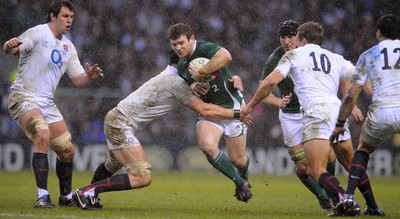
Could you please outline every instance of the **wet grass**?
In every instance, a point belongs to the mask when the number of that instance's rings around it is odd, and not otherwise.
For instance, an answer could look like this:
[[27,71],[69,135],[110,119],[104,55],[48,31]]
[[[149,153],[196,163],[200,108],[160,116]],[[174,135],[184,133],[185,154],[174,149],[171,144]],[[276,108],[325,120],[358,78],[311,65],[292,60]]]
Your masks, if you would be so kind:
[[[8,172],[0,171],[0,217],[9,218],[151,218],[227,218],[231,219],[236,218],[325,218],[329,212],[322,212],[319,208],[317,200],[306,189],[295,176],[277,176],[261,175],[251,176],[250,180],[254,197],[247,203],[237,201],[233,195],[235,187],[230,181],[220,174],[216,173],[178,173],[174,172],[162,173],[154,173],[152,185],[144,189],[105,193],[101,194],[101,202],[105,207],[100,211],[84,211],[77,207],[67,208],[58,207],[58,183],[54,172],[50,172],[49,179],[49,189],[54,204],[56,204],[56,208],[46,210],[33,208],[36,194],[36,190],[33,173],[29,171],[17,172]],[[400,218],[400,177],[374,177],[370,179],[374,187],[374,191],[379,203],[386,213],[388,218]],[[91,180],[92,172],[74,172],[73,189],[86,185]],[[365,205],[359,192],[355,197],[363,209]],[[340,175],[341,182],[345,185],[346,181],[344,177]]]

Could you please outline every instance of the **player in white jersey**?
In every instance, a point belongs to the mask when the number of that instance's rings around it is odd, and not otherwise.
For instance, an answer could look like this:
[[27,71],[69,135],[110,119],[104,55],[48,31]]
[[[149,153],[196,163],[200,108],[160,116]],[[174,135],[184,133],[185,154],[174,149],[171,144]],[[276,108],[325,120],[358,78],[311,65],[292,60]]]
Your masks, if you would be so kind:
[[[137,132],[146,124],[158,117],[167,113],[181,104],[185,105],[199,113],[202,116],[209,119],[226,119],[239,118],[240,113],[232,109],[225,108],[212,104],[205,103],[193,93],[183,78],[178,75],[176,65],[180,59],[172,49],[170,52],[170,63],[165,70],[145,83],[139,88],[124,99],[113,109],[108,112],[105,118],[104,126],[108,147],[108,159],[100,165],[96,170],[92,180],[92,184],[81,188],[76,191],[73,196],[74,199],[82,209],[95,210],[103,207],[98,201],[98,194],[104,192],[137,189],[149,186],[152,180],[151,168],[146,155],[140,142],[135,136]],[[124,167],[127,173],[111,176],[122,167]],[[251,117],[242,118],[243,121],[250,125]]]
[[73,205],[71,186],[73,167],[74,147],[64,119],[54,102],[54,93],[62,75],[66,72],[75,86],[80,87],[87,86],[91,80],[104,75],[96,63],[93,67],[88,65],[86,73],[81,65],[74,46],[63,34],[69,32],[74,18],[74,5],[67,0],[51,1],[48,13],[47,23],[30,28],[18,37],[13,38],[4,43],[3,50],[6,54],[20,55],[17,77],[11,88],[9,99],[9,114],[19,125],[34,145],[32,164],[38,190],[37,200],[34,206],[36,208],[54,208],[47,188],[47,184],[49,167],[47,155],[49,147],[57,153],[56,170],[59,181],[60,191],[59,206],[69,206]]
[[[309,163],[309,174],[326,192],[335,205],[343,198],[344,191],[336,177],[329,173],[326,169],[327,164],[331,150],[329,139],[331,132],[334,128],[337,117],[337,111],[340,105],[340,101],[337,96],[340,83],[345,92],[350,81],[344,81],[351,78],[354,67],[350,62],[345,60],[342,56],[333,53],[321,47],[323,40],[324,30],[320,24],[313,22],[308,22],[301,25],[298,29],[299,46],[296,49],[286,52],[272,73],[262,81],[261,85],[252,99],[243,109],[242,113],[247,114],[251,112],[257,104],[270,94],[276,85],[289,75],[295,84],[294,90],[299,99],[301,107],[303,128],[302,144]],[[335,147],[340,154],[337,158],[345,168],[349,168],[349,164],[353,153],[353,149],[347,123],[346,123],[344,135],[338,141],[338,147]],[[359,213],[359,206],[354,206],[354,211]]]
[[[349,110],[356,102],[360,94],[362,87],[369,78],[373,89],[372,101],[367,114],[367,118],[364,123],[361,130],[358,147],[352,160],[350,169],[345,197],[344,201],[334,210],[346,216],[348,207],[354,202],[354,193],[356,187],[363,186],[372,192],[372,189],[366,172],[370,155],[375,149],[390,138],[394,133],[400,133],[400,95],[399,91],[400,83],[400,64],[399,60],[400,48],[400,20],[398,16],[391,14],[382,16],[377,23],[376,37],[379,43],[361,54],[357,63],[355,73],[352,79],[350,88],[343,100],[340,109],[337,123],[331,137],[331,141],[337,139],[343,131],[342,125],[349,115]],[[372,193],[371,192],[369,197],[365,197],[367,206],[363,212],[367,215],[383,216],[386,214],[378,206]]]

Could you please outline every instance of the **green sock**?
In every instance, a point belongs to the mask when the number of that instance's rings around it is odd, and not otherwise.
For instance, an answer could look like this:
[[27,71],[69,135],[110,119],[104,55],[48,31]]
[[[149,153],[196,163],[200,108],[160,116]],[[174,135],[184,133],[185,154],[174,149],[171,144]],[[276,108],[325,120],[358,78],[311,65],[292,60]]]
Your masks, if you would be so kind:
[[328,199],[328,197],[324,189],[321,188],[315,180],[314,180],[307,174],[308,175],[303,175],[296,173],[298,177],[307,188],[319,199]]
[[221,150],[219,154],[217,157],[214,161],[209,161],[211,165],[222,173],[229,178],[237,185],[239,185],[243,183],[245,181],[240,176],[236,170],[233,166],[230,160],[224,152],[223,154]]

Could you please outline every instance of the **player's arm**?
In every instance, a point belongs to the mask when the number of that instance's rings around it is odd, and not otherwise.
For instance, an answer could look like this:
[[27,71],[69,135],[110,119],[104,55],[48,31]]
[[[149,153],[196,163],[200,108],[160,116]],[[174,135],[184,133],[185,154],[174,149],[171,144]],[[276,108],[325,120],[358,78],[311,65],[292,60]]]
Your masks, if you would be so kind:
[[[265,104],[278,107],[281,108],[283,108],[289,103],[292,96],[292,93],[282,98],[277,97],[272,93],[269,95],[261,101]],[[261,79],[260,84],[261,86],[262,81]]]
[[361,85],[355,84],[351,84],[349,89],[345,96],[344,97],[342,103],[340,107],[339,113],[336,125],[330,137],[330,141],[332,144],[335,140],[338,141],[339,134],[341,134],[345,131],[344,126],[345,123],[348,117],[353,110],[355,106],[357,100],[363,88]]
[[202,76],[213,73],[226,66],[232,61],[232,57],[229,51],[224,48],[220,48],[214,55],[207,64],[206,64],[200,68],[194,65],[189,64],[189,70],[192,71],[192,74],[198,74]]
[[204,101],[199,98],[196,97],[192,102],[187,105],[188,107],[197,112],[203,117],[209,119],[230,119],[234,118],[239,119],[243,122],[249,125],[251,124],[251,116],[247,116],[243,118],[240,117],[240,110],[236,110],[232,109],[224,108],[214,104],[205,103]]
[[22,43],[19,38],[17,38],[15,37],[5,42],[3,46],[3,50],[6,54],[10,54],[10,53],[14,55],[18,55],[20,51],[19,49],[19,45],[23,44]]
[[103,77],[103,73],[101,68],[96,64],[92,66],[90,66],[87,62],[86,65],[87,71],[71,79],[73,84],[78,87],[84,87],[88,86],[91,82],[93,80],[99,77]]
[[280,82],[284,79],[282,74],[276,71],[273,71],[270,75],[265,78],[260,85],[255,94],[248,104],[242,109],[242,113],[245,115],[250,114],[253,110],[255,106],[265,98],[271,94],[273,90],[277,85]]
[[[362,121],[364,120],[364,116],[363,116],[361,111],[355,104],[351,112],[354,117],[356,121]],[[342,90],[342,93],[345,94],[348,92],[351,85],[350,84],[350,80],[348,80],[342,79],[340,82]]]

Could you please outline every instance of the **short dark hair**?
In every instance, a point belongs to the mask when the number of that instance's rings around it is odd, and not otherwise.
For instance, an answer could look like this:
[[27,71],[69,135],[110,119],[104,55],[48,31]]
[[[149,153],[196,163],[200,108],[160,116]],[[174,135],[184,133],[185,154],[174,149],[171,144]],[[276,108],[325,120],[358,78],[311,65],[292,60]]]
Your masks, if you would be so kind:
[[173,25],[168,28],[168,37],[170,40],[174,40],[178,39],[181,35],[185,35],[189,40],[193,35],[191,27],[187,24],[182,23],[178,23]]
[[399,17],[393,14],[387,14],[378,19],[377,24],[377,28],[383,36],[383,37],[393,39],[391,40],[400,38],[400,28]]
[[50,4],[49,5],[47,20],[47,22],[49,22],[51,21],[51,17],[50,14],[53,13],[53,15],[57,17],[62,7],[66,7],[70,10],[74,12],[74,7],[73,3],[69,0],[52,0]]
[[313,43],[318,45],[322,45],[324,37],[324,30],[321,24],[311,21],[312,22],[307,22],[299,26],[298,30],[297,28],[299,40],[300,40],[303,38],[308,39],[306,40],[310,43]]
[[179,57],[173,49],[172,48],[169,52],[169,62],[170,66],[172,64],[178,64],[179,60]]
[[284,21],[283,22],[279,24],[278,31],[278,36],[296,36],[297,34],[297,30],[299,26],[299,24],[295,21],[291,19]]

